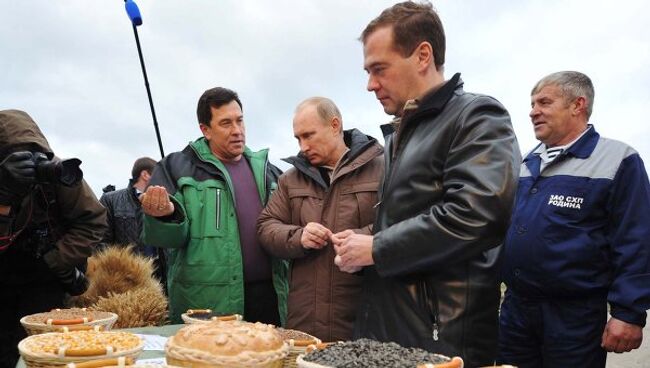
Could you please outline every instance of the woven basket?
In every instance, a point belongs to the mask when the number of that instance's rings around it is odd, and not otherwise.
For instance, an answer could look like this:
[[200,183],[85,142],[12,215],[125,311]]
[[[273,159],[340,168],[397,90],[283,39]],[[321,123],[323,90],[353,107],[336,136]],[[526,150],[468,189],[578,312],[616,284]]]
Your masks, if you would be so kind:
[[238,364],[234,365],[231,363],[224,364],[202,363],[194,361],[186,360],[182,360],[166,357],[168,363],[178,367],[205,368],[242,368],[246,367],[263,368],[283,368],[283,363],[282,359],[271,362],[262,364],[250,364],[240,365]]
[[204,314],[211,314],[213,310],[207,309],[198,309],[194,310],[190,308],[187,312],[182,314],[181,317],[185,324],[204,323],[217,320],[222,321],[238,320],[239,321],[243,320],[242,316],[238,314],[225,315],[217,316],[213,316],[208,319],[195,318],[193,315]]
[[120,358],[99,359],[95,360],[91,360],[79,363],[68,363],[65,368],[91,368],[114,367],[120,368],[129,367],[134,367],[130,364],[133,364],[133,359],[124,357],[118,357]]
[[[458,357],[454,357],[449,360],[449,362],[436,364],[421,364],[417,365],[417,368],[463,368],[464,364],[462,359]],[[333,368],[319,364],[311,362],[305,361],[303,358],[303,353],[297,357],[296,362],[298,368]]]
[[68,363],[66,368],[177,368],[179,367],[162,364],[133,364],[133,361],[124,357],[119,357],[121,358],[117,358],[98,360],[94,360],[81,363]]
[[[50,312],[28,315],[21,318],[20,322],[26,331],[28,335],[40,334],[50,332],[65,332],[75,330],[93,329],[94,326],[100,326],[104,330],[110,330],[118,318],[117,314],[111,312],[95,311],[89,311],[85,308],[81,309],[56,309]],[[46,318],[49,313],[55,318],[58,312],[66,312],[75,318],[65,320],[60,319]],[[29,321],[38,315],[48,319],[44,322]]]
[[296,368],[297,366],[296,359],[298,355],[306,353],[307,348],[316,344],[320,344],[321,340],[304,332],[296,330],[277,328],[280,333],[289,347],[289,354],[283,359],[283,368]]
[[[55,338],[61,337],[66,334],[85,333],[83,332],[76,332],[58,333],[57,332],[30,336],[20,341],[18,348],[27,368],[64,368],[67,364],[72,363],[77,364],[90,361],[124,357],[128,362],[133,362],[141,352],[144,346],[142,339],[138,338],[139,344],[134,348],[115,351],[111,345],[104,348],[95,350],[72,350],[61,347],[57,353],[45,352],[37,352],[30,350],[28,346],[31,345],[31,340],[48,336]],[[114,332],[97,332],[101,334],[118,334]],[[119,332],[122,334],[134,335],[125,332]]]
[[257,359],[254,354],[247,354],[239,359],[233,359],[232,357],[214,358],[200,352],[178,347],[171,349],[168,344],[166,348],[166,360],[168,364],[181,367],[204,368],[238,368],[242,367],[269,368],[283,368],[283,360],[287,353],[280,354],[276,359],[262,361]]
[[[202,368],[242,368],[246,367],[269,368],[282,368],[283,362],[289,351],[289,347],[273,326],[260,323],[252,323],[241,321],[216,321],[207,323],[199,323],[188,325],[182,328],[173,336],[169,337],[165,349],[165,355],[167,364],[183,367]],[[213,339],[216,343],[205,347],[204,338]],[[216,347],[219,352],[212,352],[211,347]]]
[[[312,362],[307,361],[302,358],[308,353],[314,350],[321,350],[325,348],[329,345],[334,343],[318,343],[320,344],[309,345],[306,349],[305,353],[299,355],[296,359],[296,368],[334,368],[331,367]],[[436,363],[438,364],[426,363],[418,364],[416,368],[464,368],[464,363],[461,357],[456,357],[450,358],[446,356],[438,354],[433,354],[437,358],[441,358],[447,361],[444,363]]]

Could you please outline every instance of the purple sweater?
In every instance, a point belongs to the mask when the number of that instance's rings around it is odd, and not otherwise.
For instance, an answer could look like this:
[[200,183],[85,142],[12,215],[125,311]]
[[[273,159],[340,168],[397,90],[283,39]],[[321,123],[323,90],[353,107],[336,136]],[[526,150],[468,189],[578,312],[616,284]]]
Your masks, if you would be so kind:
[[256,225],[257,219],[262,209],[262,204],[253,174],[248,161],[242,157],[239,161],[227,163],[223,162],[231,177],[234,187],[234,194],[235,204],[239,228],[240,240],[243,262],[244,278],[245,282],[252,282],[270,280],[272,275],[270,259],[257,240],[256,231]]

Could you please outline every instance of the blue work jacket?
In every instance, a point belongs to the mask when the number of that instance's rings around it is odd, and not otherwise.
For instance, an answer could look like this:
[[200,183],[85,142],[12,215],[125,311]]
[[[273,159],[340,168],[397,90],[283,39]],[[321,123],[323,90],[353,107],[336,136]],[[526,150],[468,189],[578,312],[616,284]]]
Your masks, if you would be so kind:
[[601,137],[590,125],[588,131],[577,141],[540,172],[540,149],[535,149],[523,160],[515,206],[504,247],[505,254],[502,272],[503,280],[511,291],[528,298],[576,298],[601,297],[610,303],[611,313],[617,319],[643,326],[646,319],[646,311],[650,306],[650,186],[643,162],[636,150],[623,143]]

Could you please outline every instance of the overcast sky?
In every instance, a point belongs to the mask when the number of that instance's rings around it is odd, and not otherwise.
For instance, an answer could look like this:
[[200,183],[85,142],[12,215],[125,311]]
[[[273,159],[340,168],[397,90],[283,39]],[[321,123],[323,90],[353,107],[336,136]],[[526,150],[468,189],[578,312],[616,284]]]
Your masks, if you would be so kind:
[[[382,141],[379,125],[390,120],[374,97],[365,89],[367,78],[362,66],[362,44],[356,39],[367,23],[394,2],[374,0],[231,1],[185,0],[137,0],[145,23],[138,30],[166,154],[180,149],[200,135],[195,113],[198,98],[208,87],[223,86],[236,90],[243,101],[248,144],[252,149],[271,148],[271,161],[297,153],[298,147],[291,130],[293,108],[303,99],[316,95],[332,98],[342,110],[345,128],[356,127]],[[0,109],[16,108],[27,111],[41,126],[57,156],[82,158],[85,178],[98,195],[109,182],[120,188],[126,186],[134,159],[143,156],[160,157],[131,25],[121,0],[40,0],[18,1],[3,0],[0,15]],[[433,3],[440,13],[447,35],[446,79],[461,71],[466,90],[494,96],[508,108],[523,152],[536,145],[529,118],[531,87],[543,76],[559,70],[580,70],[592,78],[597,93],[591,121],[601,134],[635,146],[646,162],[650,162],[650,129],[647,117],[650,99],[650,4],[647,0],[603,1],[583,0],[577,1],[555,0],[524,1],[442,0]]]

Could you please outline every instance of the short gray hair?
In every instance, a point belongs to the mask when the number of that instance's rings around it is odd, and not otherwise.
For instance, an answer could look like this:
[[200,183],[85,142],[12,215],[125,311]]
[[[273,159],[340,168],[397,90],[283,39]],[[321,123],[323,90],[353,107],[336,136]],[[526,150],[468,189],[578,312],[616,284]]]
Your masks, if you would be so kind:
[[555,85],[560,87],[564,98],[568,101],[572,101],[579,97],[584,97],[586,100],[586,108],[587,120],[589,120],[593,110],[594,97],[595,93],[593,84],[590,78],[585,74],[575,71],[562,71],[547,75],[538,82],[533,88],[531,92],[531,96],[539,92],[543,88],[550,85]]
[[318,114],[324,123],[328,123],[332,118],[337,117],[342,124],[342,117],[340,111],[333,101],[328,98],[322,97],[311,97],[303,101],[297,106],[295,111],[296,113],[304,108],[308,106],[315,106]]

